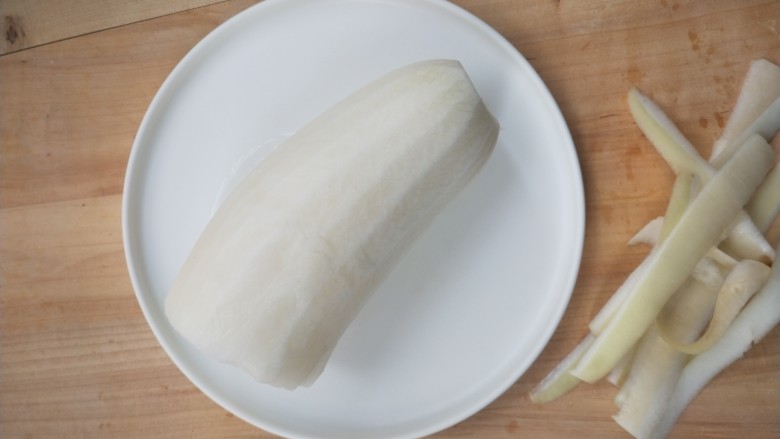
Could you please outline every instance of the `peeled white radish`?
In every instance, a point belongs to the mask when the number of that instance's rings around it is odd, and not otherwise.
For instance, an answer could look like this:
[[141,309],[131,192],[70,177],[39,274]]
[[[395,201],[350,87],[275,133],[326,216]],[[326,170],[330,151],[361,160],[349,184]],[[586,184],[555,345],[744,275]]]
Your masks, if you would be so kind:
[[488,159],[496,143],[499,127],[483,103],[459,61],[435,60],[408,65],[371,83],[321,115],[282,144],[252,171],[227,198],[200,236],[173,285],[166,300],[166,313],[173,327],[191,343],[217,359],[238,366],[260,382],[289,389],[311,384],[321,373],[341,336],[374,290],[424,228],[471,179]]

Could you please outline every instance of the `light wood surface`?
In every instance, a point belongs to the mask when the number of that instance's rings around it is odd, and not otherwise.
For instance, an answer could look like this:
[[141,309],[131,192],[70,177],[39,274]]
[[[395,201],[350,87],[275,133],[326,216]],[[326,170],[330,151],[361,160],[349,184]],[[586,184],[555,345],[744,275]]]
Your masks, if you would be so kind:
[[[4,24],[0,54],[0,438],[272,437],[227,413],[193,387],[164,354],[142,316],[129,281],[122,246],[120,210],[124,172],[136,130],[151,99],[174,65],[205,35],[227,19],[254,4],[254,0],[209,1],[111,2],[80,0],[66,10],[41,1],[1,2]],[[757,58],[780,62],[779,1],[617,1],[457,0],[459,4],[494,27],[521,51],[548,85],[570,127],[582,165],[587,203],[586,241],[579,280],[563,320],[547,348],[525,376],[487,408],[457,426],[440,433],[438,437],[619,438],[629,437],[612,421],[614,388],[607,383],[584,386],[550,405],[533,406],[525,394],[577,343],[595,312],[643,256],[646,249],[625,247],[629,237],[648,220],[662,213],[673,175],[635,127],[625,105],[625,92],[635,84],[657,101],[705,155],[723,127],[750,61]],[[718,377],[694,402],[671,435],[675,438],[780,438],[780,332],[776,329],[741,360]],[[8,16],[23,26],[23,41],[7,31]]]
[[173,1],[139,0],[129,1],[117,0],[96,1],[92,0],[12,0],[0,2],[0,16],[3,20],[2,25],[3,37],[0,41],[0,55],[86,34],[179,12],[216,3],[223,0],[179,0]]

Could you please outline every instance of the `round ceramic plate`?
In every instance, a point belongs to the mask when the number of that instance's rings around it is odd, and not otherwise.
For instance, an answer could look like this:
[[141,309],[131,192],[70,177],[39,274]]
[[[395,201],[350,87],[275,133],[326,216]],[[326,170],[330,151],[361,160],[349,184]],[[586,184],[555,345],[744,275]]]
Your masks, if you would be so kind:
[[[288,437],[377,438],[419,436],[433,433],[465,419],[494,400],[527,370],[551,337],[567,305],[578,271],[584,232],[584,203],[580,170],[570,134],[554,100],[530,65],[507,41],[481,21],[448,2],[427,0],[267,0],[235,16],[207,36],[181,61],[157,93],[139,129],[128,166],[123,207],[124,240],[129,269],[138,300],[155,335],[175,363],[194,384],[225,409],[267,431]],[[289,392],[260,384],[238,370],[208,358],[188,344],[170,326],[163,312],[164,298],[178,270],[221,197],[246,168],[246,163],[261,161],[265,150],[359,87],[402,65],[430,58],[459,59],[502,128],[497,148],[479,175],[438,218],[376,292],[342,338],[321,377],[310,387]]]

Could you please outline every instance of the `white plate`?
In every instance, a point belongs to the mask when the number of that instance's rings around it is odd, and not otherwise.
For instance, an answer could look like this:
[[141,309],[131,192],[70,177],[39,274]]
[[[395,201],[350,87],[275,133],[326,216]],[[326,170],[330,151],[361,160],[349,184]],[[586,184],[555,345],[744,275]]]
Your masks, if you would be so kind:
[[[123,210],[125,250],[132,281],[144,314],[164,349],[187,377],[221,406],[254,425],[280,435],[298,437],[368,438],[422,436],[449,427],[483,408],[513,384],[534,361],[552,335],[568,303],[578,270],[584,233],[584,201],[578,160],[566,124],[545,86],[524,58],[501,36],[478,19],[449,3],[431,0],[268,0],[237,15],[204,38],[178,65],[156,95],[140,127],[127,168]],[[481,173],[438,219],[368,303],[342,339],[322,376],[312,387],[289,392],[258,384],[241,372],[203,356],[175,333],[163,314],[163,303],[168,287],[210,215],[224,184],[236,178],[236,166],[249,154],[262,155],[263,147],[284,137],[358,87],[401,65],[428,58],[460,59],[502,127],[497,149]]]

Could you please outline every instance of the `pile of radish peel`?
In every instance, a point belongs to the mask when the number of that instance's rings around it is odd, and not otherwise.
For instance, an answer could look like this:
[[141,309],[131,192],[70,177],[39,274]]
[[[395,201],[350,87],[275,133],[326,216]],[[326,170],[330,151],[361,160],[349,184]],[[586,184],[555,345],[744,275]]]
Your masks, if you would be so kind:
[[589,332],[580,343],[530,394],[531,400],[539,404],[557,399],[582,382],[593,383],[605,378],[620,389],[614,401],[620,410],[612,418],[634,438],[666,438],[681,414],[707,383],[746,352],[780,322],[780,267],[773,262],[780,254],[765,238],[780,210],[780,168],[777,151],[770,145],[780,132],[780,67],[762,59],[752,62],[731,115],[707,161],[656,104],[634,87],[628,94],[628,105],[637,125],[675,173],[676,178],[664,216],[648,223],[629,243],[650,245],[650,251],[589,324]]

